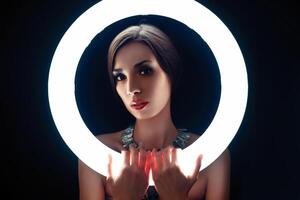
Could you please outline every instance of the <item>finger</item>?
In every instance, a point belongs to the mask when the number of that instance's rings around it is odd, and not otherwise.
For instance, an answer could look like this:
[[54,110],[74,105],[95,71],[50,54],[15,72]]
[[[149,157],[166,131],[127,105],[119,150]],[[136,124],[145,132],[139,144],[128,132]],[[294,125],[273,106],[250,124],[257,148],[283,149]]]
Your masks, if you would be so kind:
[[140,148],[139,155],[139,168],[144,169],[145,168],[146,158],[147,160],[147,155],[144,149],[142,148]]
[[[156,151],[157,150],[153,149],[150,154],[150,159],[151,157],[150,161],[150,165],[151,169],[150,169],[152,173],[152,177],[154,181],[155,180],[157,176],[158,172],[157,159],[156,155]],[[150,171],[149,174],[150,176]]]
[[162,153],[163,153],[162,156],[163,166],[164,168],[168,168],[170,165],[170,146],[168,146],[168,147],[164,149]]
[[149,174],[151,167],[152,158],[151,153],[147,152],[146,155],[145,167],[144,170],[145,168],[145,172],[146,174],[148,178],[149,176]]
[[156,168],[157,170],[161,170],[163,167],[163,152],[161,151],[156,151],[155,154],[156,164]]
[[199,172],[201,165],[201,163],[203,156],[201,153],[197,158],[196,160],[196,164],[195,168],[191,177],[192,179],[196,179],[197,176]]
[[122,149],[121,154],[123,158],[123,164],[126,166],[130,165],[130,152],[127,150],[123,150]]
[[170,155],[171,153],[171,165],[176,165],[177,159],[177,152],[176,148],[172,147],[171,148],[170,152],[171,151]]
[[107,171],[108,175],[107,178],[112,177],[112,157],[110,153],[108,156],[108,160]]
[[131,166],[137,166],[138,168],[138,160],[139,160],[138,156],[138,152],[136,148],[132,145],[131,144],[129,148],[130,150],[131,164]]
[[154,148],[151,153],[151,165],[152,171],[156,171],[157,169],[157,164],[156,151]]

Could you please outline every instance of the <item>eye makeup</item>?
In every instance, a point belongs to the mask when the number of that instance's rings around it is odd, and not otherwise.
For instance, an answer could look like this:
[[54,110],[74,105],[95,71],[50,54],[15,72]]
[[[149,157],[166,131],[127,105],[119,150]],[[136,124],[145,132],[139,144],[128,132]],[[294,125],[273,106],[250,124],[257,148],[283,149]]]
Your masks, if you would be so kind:
[[139,67],[138,71],[140,75],[151,75],[153,72],[152,66],[151,68],[149,65],[143,65]]
[[[138,64],[134,66],[134,69],[138,75],[144,76],[148,76],[153,74],[154,71],[152,67],[144,62],[140,63],[142,64]],[[123,73],[123,69],[119,68],[113,70],[113,75],[114,81],[121,81],[125,79],[126,77],[127,76]]]

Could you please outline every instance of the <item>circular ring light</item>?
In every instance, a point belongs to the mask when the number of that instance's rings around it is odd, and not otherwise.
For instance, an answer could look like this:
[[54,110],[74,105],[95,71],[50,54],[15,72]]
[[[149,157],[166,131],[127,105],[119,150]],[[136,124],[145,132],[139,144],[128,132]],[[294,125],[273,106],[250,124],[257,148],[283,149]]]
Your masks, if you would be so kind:
[[[81,15],[71,26],[67,31],[61,40],[57,48],[53,57],[49,74],[48,86],[49,102],[53,118],[57,128],[63,139],[68,146],[78,157],[81,160],[91,168],[105,176],[107,175],[107,170],[108,154],[112,155],[113,161],[119,163],[121,155],[109,148],[98,140],[89,130],[82,119],[77,107],[75,96],[75,86],[74,82],[77,66],[82,54],[93,38],[106,27],[117,21],[131,16],[148,14],[164,16],[178,20],[185,24],[198,33],[208,45],[211,49],[217,61],[221,77],[221,84],[222,86],[219,106],[214,118],[210,125],[200,138],[191,145],[182,151],[178,151],[178,164],[185,174],[189,174],[192,170],[195,164],[195,160],[199,153],[203,154],[201,170],[205,168],[216,159],[228,146],[238,130],[243,118],[246,107],[248,92],[247,75],[246,68],[241,51],[232,34],[219,18],[206,8],[197,2],[192,0],[181,0],[177,1],[169,0],[162,0],[154,3],[150,0],[103,0],[92,7]],[[114,162],[112,166],[118,166],[120,165]],[[154,184],[150,176],[150,185]],[[113,170],[118,171],[117,167]]]

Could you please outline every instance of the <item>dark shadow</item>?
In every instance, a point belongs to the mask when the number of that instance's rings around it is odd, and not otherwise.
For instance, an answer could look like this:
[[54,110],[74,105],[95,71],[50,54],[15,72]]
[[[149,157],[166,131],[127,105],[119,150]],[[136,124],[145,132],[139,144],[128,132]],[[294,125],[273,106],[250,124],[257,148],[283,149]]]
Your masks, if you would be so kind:
[[116,131],[126,128],[129,124],[134,122],[134,118],[119,101],[115,98],[109,79],[107,69],[107,51],[110,43],[115,36],[121,31],[131,25],[135,25],[141,22],[154,25],[160,29],[168,35],[177,49],[183,61],[183,71],[177,92],[172,100],[172,114],[173,120],[177,128],[188,128],[190,131],[201,135],[206,130],[216,113],[219,102],[221,88],[219,71],[217,63],[213,54],[208,46],[197,33],[182,23],[170,18],[153,15],[137,16],[124,19],[110,25],[97,35],[91,42],[84,52],[80,60],[77,70],[75,82],[76,86],[75,89],[77,104],[82,117],[87,126],[94,135]]

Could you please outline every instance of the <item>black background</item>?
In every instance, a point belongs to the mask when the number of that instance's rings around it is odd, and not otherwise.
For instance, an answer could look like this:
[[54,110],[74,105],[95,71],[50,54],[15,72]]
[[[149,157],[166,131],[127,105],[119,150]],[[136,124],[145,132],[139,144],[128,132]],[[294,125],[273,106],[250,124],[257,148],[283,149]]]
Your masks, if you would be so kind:
[[77,69],[75,79],[75,94],[79,111],[85,123],[94,134],[109,133],[120,130],[125,129],[130,123],[134,123],[135,118],[127,111],[119,97],[115,98],[108,75],[107,68],[107,61],[106,57],[109,45],[114,37],[125,28],[131,25],[135,25],[141,23],[149,23],[154,25],[167,34],[176,48],[182,60],[180,67],[182,76],[176,77],[176,90],[172,92],[171,103],[171,113],[174,124],[179,128],[186,128],[191,132],[200,134],[204,132],[211,122],[218,107],[221,86],[219,69],[215,58],[209,47],[197,33],[185,25],[170,18],[160,16],[150,15],[145,16],[139,15],[138,16],[128,17],[110,25],[95,36],[81,56]]
[[[298,9],[294,3],[286,1],[279,2],[269,1],[200,1],[218,16],[229,28],[237,40],[242,50],[247,66],[249,81],[249,97],[247,109],[244,119],[239,131],[229,147],[232,159],[231,194],[231,199],[241,200],[264,199],[300,199],[299,183],[300,173],[299,154],[300,156],[299,101],[299,48]],[[8,4],[2,8],[10,12],[2,17],[1,32],[5,34],[1,44],[1,57],[3,56],[1,67],[1,135],[2,157],[4,194],[8,194],[8,199],[78,199],[77,158],[65,144],[56,129],[49,110],[47,91],[48,72],[52,56],[59,41],[68,28],[81,14],[98,1],[21,1]]]

